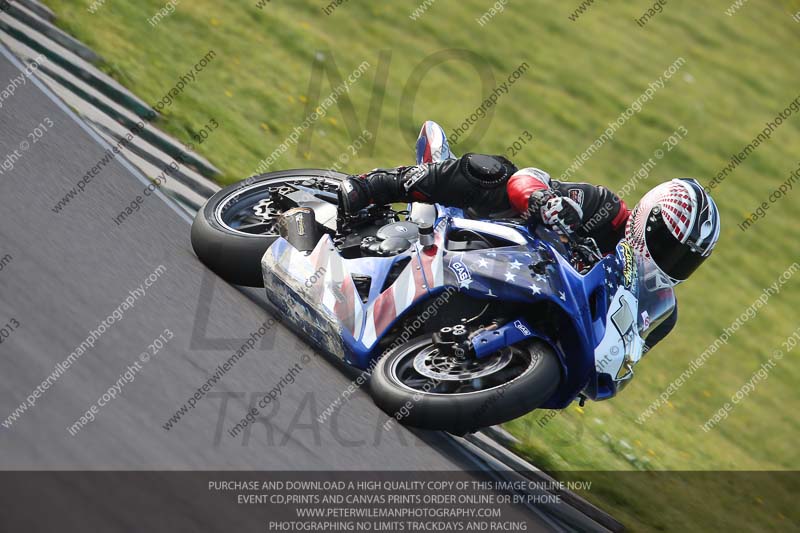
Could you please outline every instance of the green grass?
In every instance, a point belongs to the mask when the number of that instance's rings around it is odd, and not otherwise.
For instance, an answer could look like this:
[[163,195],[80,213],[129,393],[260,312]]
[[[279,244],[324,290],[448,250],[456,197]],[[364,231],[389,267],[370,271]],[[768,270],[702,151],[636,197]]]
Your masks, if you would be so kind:
[[[157,101],[209,49],[218,55],[160,120],[162,128],[184,141],[213,117],[221,125],[198,150],[223,171],[223,183],[246,178],[307,115],[309,83],[317,51],[325,51],[345,77],[365,59],[372,66],[349,94],[361,129],[366,124],[376,71],[389,68],[374,151],[362,150],[343,170],[356,171],[411,162],[418,125],[427,117],[441,122],[448,132],[473,111],[484,95],[475,65],[489,67],[499,82],[525,61],[531,68],[500,102],[481,142],[456,148],[501,153],[526,129],[536,137],[515,159],[520,166],[536,165],[557,176],[680,55],[687,63],[574,177],[619,189],[679,125],[689,129],[688,138],[666,155],[630,198],[632,202],[661,180],[684,175],[707,182],[800,92],[800,25],[789,16],[800,9],[800,2],[747,3],[733,18],[725,15],[729,0],[705,2],[672,1],[642,29],[633,22],[649,4],[597,3],[574,23],[566,17],[580,2],[514,1],[483,28],[475,22],[494,3],[487,0],[437,0],[417,23],[407,15],[422,2],[346,2],[328,17],[320,9],[328,2],[274,1],[261,11],[251,2],[225,4],[204,0],[183,3],[154,29],[146,22],[164,2],[109,0],[94,16],[87,12],[88,1],[47,0],[63,26],[106,58],[105,69],[149,103]],[[798,258],[800,190],[779,201],[746,233],[736,225],[799,166],[800,116],[791,117],[714,192],[725,223],[717,253],[690,281],[679,288],[680,320],[676,331],[637,367],[634,383],[613,401],[570,408],[542,429],[538,412],[507,425],[523,442],[519,451],[544,468],[565,477],[565,471],[714,470],[797,470],[800,466],[797,382],[800,374],[794,351],[712,432],[699,427],[734,394],[797,326],[800,277],[793,279],[717,353],[645,425],[635,419],[771,282]],[[640,489],[641,478],[615,477],[585,495],[636,530],[679,531],[705,529],[784,531],[799,520],[789,485],[767,498],[740,484],[709,489],[706,500],[687,492],[677,477],[654,488]],[[310,147],[290,150],[269,169],[331,166],[353,140],[346,127],[351,117],[336,106],[314,126]],[[421,81],[411,116],[401,113],[401,100],[413,70],[432,54],[445,49],[471,49],[483,59],[475,64],[455,59],[434,67]],[[391,64],[379,63],[380,50],[391,50]],[[321,93],[323,98],[333,89],[325,77]]]

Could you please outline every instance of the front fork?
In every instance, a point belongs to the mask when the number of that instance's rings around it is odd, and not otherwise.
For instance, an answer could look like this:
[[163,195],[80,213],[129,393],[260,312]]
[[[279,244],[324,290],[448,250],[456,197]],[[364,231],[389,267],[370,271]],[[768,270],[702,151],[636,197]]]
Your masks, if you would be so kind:
[[508,346],[536,337],[530,324],[522,317],[505,322],[495,323],[470,333],[462,323],[453,327],[445,327],[433,334],[433,341],[441,353],[459,358],[471,358],[480,359],[489,356]]

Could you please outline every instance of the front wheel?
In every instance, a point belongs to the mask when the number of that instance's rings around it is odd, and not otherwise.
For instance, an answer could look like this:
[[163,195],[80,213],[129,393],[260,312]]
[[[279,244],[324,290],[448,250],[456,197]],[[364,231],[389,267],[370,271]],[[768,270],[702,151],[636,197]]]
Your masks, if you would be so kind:
[[556,390],[560,382],[560,366],[554,350],[545,342],[537,340],[510,346],[482,359],[459,358],[440,353],[429,335],[413,339],[389,351],[377,363],[370,380],[370,387],[374,401],[382,410],[405,425],[426,429],[445,430],[458,435],[514,419],[542,405]]

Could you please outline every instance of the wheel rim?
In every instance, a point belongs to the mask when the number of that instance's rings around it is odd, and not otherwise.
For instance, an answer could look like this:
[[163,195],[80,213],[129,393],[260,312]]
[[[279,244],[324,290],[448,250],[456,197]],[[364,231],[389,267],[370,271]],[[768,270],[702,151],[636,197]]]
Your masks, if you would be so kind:
[[408,348],[409,349],[393,361],[389,369],[391,379],[404,388],[415,393],[450,396],[476,394],[504,387],[523,376],[536,362],[527,349],[516,346],[510,346],[481,359],[461,359],[443,354],[429,341]]
[[321,176],[310,176],[267,179],[254,184],[233,190],[218,203],[214,215],[216,222],[230,231],[244,235],[267,236],[278,236],[275,225],[278,217],[283,211],[274,199],[275,193],[284,193],[305,190],[320,200],[333,203],[329,195],[337,192],[340,180]]

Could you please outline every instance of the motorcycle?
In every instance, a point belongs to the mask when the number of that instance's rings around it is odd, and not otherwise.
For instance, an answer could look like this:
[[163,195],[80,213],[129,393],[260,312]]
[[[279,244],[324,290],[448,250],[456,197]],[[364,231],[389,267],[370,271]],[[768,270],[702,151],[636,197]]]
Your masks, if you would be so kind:
[[464,210],[436,204],[374,205],[350,216],[341,215],[337,207],[337,192],[345,173],[307,169],[268,173],[225,188],[213,196],[199,212],[192,226],[192,243],[197,256],[221,277],[234,284],[263,287],[282,319],[318,349],[370,373],[369,388],[377,406],[405,425],[462,434],[514,419],[538,408],[563,409],[574,401],[605,400],[617,395],[633,378],[633,368],[646,351],[643,339],[669,315],[675,302],[672,293],[648,282],[651,273],[626,242],[619,243],[614,254],[601,256],[594,241],[540,227],[531,227],[521,218],[476,219]]

